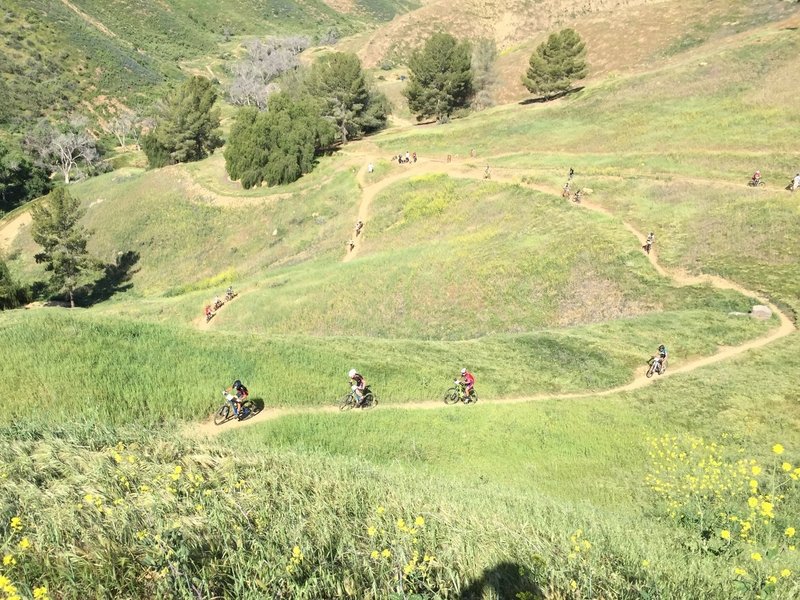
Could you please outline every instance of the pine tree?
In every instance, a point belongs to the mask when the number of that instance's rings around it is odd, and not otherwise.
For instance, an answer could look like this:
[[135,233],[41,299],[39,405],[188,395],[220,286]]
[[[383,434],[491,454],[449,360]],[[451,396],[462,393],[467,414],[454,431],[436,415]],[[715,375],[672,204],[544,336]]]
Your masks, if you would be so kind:
[[586,76],[589,71],[585,61],[586,51],[585,44],[581,39],[578,33],[571,29],[565,29],[559,32],[551,34],[546,42],[542,43],[530,57],[530,65],[526,74],[522,79],[524,85],[530,92],[542,95],[547,99],[569,90],[573,82]]
[[293,97],[285,93],[276,93],[270,99],[268,112],[260,112],[254,108],[243,108],[238,113],[225,150],[226,170],[232,179],[241,181],[242,186],[248,189],[265,181],[270,185],[290,183],[312,170],[317,155],[332,143],[337,133],[332,123],[321,116],[319,102],[308,95]]
[[355,54],[338,52],[326,55],[314,63],[306,84],[309,93],[322,102],[322,115],[336,124],[342,144],[351,138],[375,131],[385,126],[388,112],[388,102],[383,94],[377,92],[369,86],[360,61]]
[[151,167],[159,167],[171,164],[195,161],[205,158],[223,143],[220,130],[220,109],[214,107],[217,98],[217,94],[212,84],[207,78],[194,76],[168,96],[156,121],[155,129],[142,138],[142,146]]
[[409,108],[417,115],[417,120],[434,117],[440,120],[444,117],[449,116],[455,109],[467,106],[473,93],[470,45],[466,42],[458,42],[452,35],[444,33],[436,33],[428,39],[424,47],[414,52],[408,64],[411,72],[409,86],[402,92],[408,99]]
[[21,293],[18,285],[13,280],[6,264],[0,256],[0,310],[11,308],[15,308],[19,306]]
[[65,293],[74,309],[74,291],[86,276],[96,269],[96,263],[88,254],[87,247],[89,232],[77,222],[86,213],[80,206],[80,201],[69,194],[62,186],[50,193],[45,202],[33,207],[31,211],[33,222],[31,232],[33,240],[43,248],[43,252],[35,255],[36,262],[45,263],[45,269],[51,272],[51,283],[57,291]]

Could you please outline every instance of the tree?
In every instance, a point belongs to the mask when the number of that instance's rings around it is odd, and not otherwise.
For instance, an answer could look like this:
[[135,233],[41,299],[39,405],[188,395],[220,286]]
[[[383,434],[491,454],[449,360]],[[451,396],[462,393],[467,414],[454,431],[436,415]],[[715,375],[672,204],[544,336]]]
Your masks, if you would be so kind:
[[32,208],[32,224],[31,233],[33,240],[43,248],[43,252],[35,255],[36,263],[45,263],[45,269],[51,272],[51,283],[54,289],[67,295],[71,305],[74,309],[74,291],[91,272],[95,270],[97,262],[88,255],[87,247],[89,232],[77,222],[86,212],[80,208],[80,201],[72,197],[62,186],[52,192],[44,202]]
[[538,46],[530,59],[530,65],[526,74],[522,79],[524,85],[530,92],[543,95],[547,100],[570,89],[573,82],[586,76],[589,71],[585,61],[586,51],[585,44],[581,39],[578,33],[571,29],[565,29],[559,32],[551,34],[547,41]]
[[67,123],[56,128],[44,120],[40,121],[35,128],[28,133],[23,142],[24,147],[33,155],[36,165],[47,170],[52,173],[59,173],[63,178],[65,184],[70,183],[74,172],[76,180],[82,178],[100,163],[100,157],[94,140],[86,131],[86,119],[82,117],[74,117]]
[[244,108],[239,110],[225,151],[226,169],[232,179],[239,180],[246,190],[265,181],[270,185],[284,184],[294,181],[313,168],[315,157],[334,140],[336,132],[332,124],[321,116],[319,103],[308,95],[296,97],[280,92],[271,97],[269,111],[261,112],[254,108]]
[[479,109],[487,108],[493,105],[493,99],[489,89],[496,83],[497,77],[494,66],[497,56],[497,48],[494,39],[482,38],[477,41],[473,47],[471,61],[471,65],[473,73],[473,82],[475,93],[472,103],[474,108]]
[[25,299],[25,292],[16,283],[12,278],[6,263],[0,258],[0,310],[18,307]]
[[232,67],[234,77],[228,89],[228,97],[233,104],[243,106],[256,106],[262,110],[266,109],[269,95],[280,90],[273,81],[284,73],[295,70],[300,64],[297,55],[309,46],[308,38],[300,35],[283,38],[271,38],[264,41],[253,40],[246,44],[247,56]]
[[142,146],[151,167],[159,167],[171,164],[201,160],[223,144],[219,128],[220,122],[220,110],[214,107],[217,95],[212,84],[206,77],[194,76],[168,95],[160,109],[155,128],[142,137]]
[[0,211],[7,211],[24,202],[47,193],[50,185],[47,173],[32,164],[31,160],[17,149],[11,147],[0,140]]
[[388,102],[384,96],[371,88],[368,84],[359,59],[355,54],[336,52],[324,56],[313,64],[311,71],[307,80],[307,88],[310,94],[322,102],[322,115],[332,121],[337,127],[341,141],[345,143],[351,138],[375,131],[385,126],[388,112]]
[[127,139],[130,136],[137,140],[137,136],[136,130],[141,128],[141,120],[135,112],[127,111],[111,119],[108,124],[106,129],[116,137],[120,147],[125,147]]
[[470,45],[466,42],[458,42],[451,34],[437,33],[428,39],[424,47],[414,52],[409,62],[411,72],[409,86],[402,92],[408,99],[409,107],[417,116],[417,120],[422,120],[433,116],[440,120],[449,115],[457,108],[466,106],[473,92],[470,58]]

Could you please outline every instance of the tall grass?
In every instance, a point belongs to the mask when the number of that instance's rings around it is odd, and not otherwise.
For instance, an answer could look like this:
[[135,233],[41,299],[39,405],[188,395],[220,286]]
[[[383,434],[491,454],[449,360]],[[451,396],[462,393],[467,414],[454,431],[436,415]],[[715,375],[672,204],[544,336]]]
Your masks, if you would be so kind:
[[[644,527],[629,515],[551,501],[536,493],[519,496],[490,483],[451,482],[447,485],[421,475],[388,473],[365,462],[261,450],[256,454],[176,440],[157,430],[147,435],[105,430],[119,443],[88,448],[67,432],[60,438],[23,431],[0,433],[0,499],[0,530],[4,560],[1,573],[23,596],[46,587],[49,597],[80,597],[90,590],[113,597],[364,598],[465,598],[594,597],[747,598],[752,592],[727,574],[728,558],[704,552],[688,557],[673,550],[685,541],[685,533],[667,523],[651,522]],[[790,592],[795,580],[783,581],[776,590]]]
[[[364,373],[378,397],[386,403],[432,400],[436,402],[463,365],[475,370],[483,397],[598,390],[626,383],[662,340],[669,345],[676,366],[688,357],[713,353],[718,344],[733,345],[765,331],[766,324],[703,310],[667,313],[570,330],[493,337],[461,342],[430,342],[396,339],[362,338],[263,337],[246,333],[206,335],[178,327],[138,323],[118,318],[98,317],[87,311],[41,310],[34,312],[15,311],[1,315],[0,336],[7,356],[0,368],[0,379],[7,390],[24,390],[27,401],[37,408],[24,418],[40,422],[75,420],[117,423],[170,421],[205,417],[221,400],[218,391],[239,377],[254,394],[270,405],[331,405],[348,384],[346,372],[354,366]],[[9,393],[0,399],[0,407],[13,413],[19,409],[19,397]]]

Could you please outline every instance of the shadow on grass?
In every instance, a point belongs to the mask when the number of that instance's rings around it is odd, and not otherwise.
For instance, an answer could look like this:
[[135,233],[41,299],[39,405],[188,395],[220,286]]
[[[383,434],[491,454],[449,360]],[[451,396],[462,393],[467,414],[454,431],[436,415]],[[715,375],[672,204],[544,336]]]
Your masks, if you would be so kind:
[[252,399],[253,407],[253,415],[256,415],[265,409],[265,402],[263,398],[258,397]]
[[551,96],[546,96],[531,98],[526,99],[519,102],[520,105],[527,105],[546,102],[568,96],[583,90],[585,86],[580,86],[572,89],[560,92]]
[[485,593],[490,591],[494,594],[490,597],[501,599],[511,599],[516,598],[518,594],[527,592],[537,598],[541,596],[541,592],[533,577],[533,573],[528,569],[516,563],[502,562],[492,567],[485,569],[480,578],[468,585],[457,598],[461,600],[480,600],[485,597]]
[[104,265],[102,276],[92,285],[91,290],[82,300],[81,304],[87,307],[109,299],[115,294],[129,290],[133,285],[130,278],[138,271],[136,267],[141,255],[135,251],[127,251],[117,255],[115,262]]

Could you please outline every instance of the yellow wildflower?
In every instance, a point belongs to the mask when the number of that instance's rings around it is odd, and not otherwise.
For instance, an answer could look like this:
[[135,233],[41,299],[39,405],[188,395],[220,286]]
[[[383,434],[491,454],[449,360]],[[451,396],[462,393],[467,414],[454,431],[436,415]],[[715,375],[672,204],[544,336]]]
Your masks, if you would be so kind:
[[785,535],[788,537],[794,537],[796,531],[794,527],[787,527],[785,531]]
[[378,506],[376,511],[378,515],[383,514],[384,514],[385,510],[386,509],[382,506]]
[[22,529],[22,522],[20,517],[16,516],[12,517],[10,521],[10,525],[12,529],[18,531]]
[[390,558],[391,557],[391,553],[388,549],[384,549],[381,553],[382,557],[386,558]]
[[646,560],[646,559],[641,562],[643,568],[648,568],[650,564],[649,560]]
[[303,554],[299,546],[294,546],[292,552],[292,556],[300,561],[304,560],[303,559]]
[[786,578],[787,578],[791,575],[792,571],[786,568],[780,572],[781,577]]
[[737,567],[733,570],[736,575],[743,576],[747,576],[747,572],[746,570],[739,567]]
[[376,536],[377,530],[374,526],[369,526],[367,532],[370,537]]
[[415,520],[415,526],[419,527],[423,527],[425,525],[425,521],[423,517],[422,516],[418,516]]
[[23,550],[24,550],[30,547],[32,545],[27,537],[23,537],[18,544],[19,548]]
[[779,442],[772,447],[772,451],[776,454],[779,455],[783,453],[784,452],[784,448]]
[[793,467],[792,464],[791,464],[787,462],[783,462],[782,465],[782,469],[787,472],[792,471]]
[[767,583],[770,585],[775,585],[777,582],[777,577],[773,575],[767,579]]
[[6,566],[10,566],[16,564],[16,560],[13,555],[9,554],[5,554],[3,558],[3,565]]
[[571,580],[570,582],[570,586],[573,591],[577,589],[578,585],[576,581],[575,580]]
[[376,559],[375,560],[379,558],[380,554],[377,550],[373,550],[370,555],[372,559]]
[[753,561],[760,562],[762,559],[763,558],[761,554],[757,552],[755,552],[751,554],[751,558]]
[[44,586],[34,588],[33,593],[33,598],[37,600],[43,600],[47,598],[48,588]]
[[396,523],[396,525],[398,529],[403,530],[405,527],[405,523],[404,519],[400,518],[399,518]]
[[729,540],[731,535],[729,530],[722,530],[720,533],[720,537],[726,540]]
[[755,508],[758,504],[758,502],[757,498],[753,497],[749,497],[751,498],[748,498],[748,504],[751,508]]
[[752,466],[751,471],[753,475],[758,475],[760,474],[762,470],[760,466],[754,465],[756,466]]
[[405,575],[410,575],[414,570],[414,565],[411,563],[407,563],[404,567],[403,571]]

